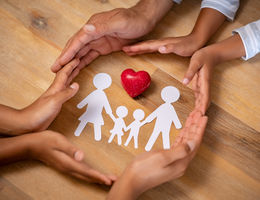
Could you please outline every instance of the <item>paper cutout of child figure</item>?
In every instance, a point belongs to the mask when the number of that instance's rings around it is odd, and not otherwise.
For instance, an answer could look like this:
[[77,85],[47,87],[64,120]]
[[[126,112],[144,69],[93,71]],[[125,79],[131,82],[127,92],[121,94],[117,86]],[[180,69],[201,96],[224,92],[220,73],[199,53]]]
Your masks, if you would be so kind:
[[135,120],[127,127],[125,131],[127,131],[131,129],[131,130],[127,139],[124,145],[127,146],[131,140],[133,137],[134,139],[134,146],[137,150],[138,146],[138,137],[141,126],[145,124],[141,122],[139,122],[143,119],[144,119],[145,114],[143,110],[139,109],[138,109],[133,112],[133,116]]
[[80,136],[81,133],[87,124],[88,123],[93,123],[94,125],[94,137],[96,141],[100,141],[101,139],[101,126],[104,125],[104,121],[102,116],[102,112],[104,108],[106,112],[112,119],[113,121],[114,117],[109,102],[105,93],[103,90],[111,86],[112,81],[111,77],[108,74],[104,73],[100,73],[94,76],[93,83],[94,85],[97,89],[91,93],[76,106],[80,109],[87,105],[87,107],[86,112],[79,117],[80,123],[77,128],[75,132],[75,136]]
[[172,86],[166,86],[161,92],[161,97],[165,103],[161,105],[145,119],[143,123],[149,123],[155,119],[156,117],[156,121],[153,132],[151,135],[145,148],[146,151],[150,151],[152,147],[157,139],[160,133],[162,132],[163,148],[166,149],[170,149],[170,137],[169,139],[170,129],[173,122],[176,128],[176,129],[180,129],[182,126],[174,108],[171,104],[171,103],[175,102],[179,99],[180,95],[180,93],[178,89]]
[[116,115],[119,117],[114,119],[114,128],[111,130],[110,131],[111,135],[108,141],[110,144],[116,135],[118,140],[118,145],[120,145],[122,144],[122,140],[121,138],[124,134],[123,129],[126,130],[126,126],[124,121],[123,118],[127,116],[128,112],[128,109],[124,106],[119,106],[116,111]]

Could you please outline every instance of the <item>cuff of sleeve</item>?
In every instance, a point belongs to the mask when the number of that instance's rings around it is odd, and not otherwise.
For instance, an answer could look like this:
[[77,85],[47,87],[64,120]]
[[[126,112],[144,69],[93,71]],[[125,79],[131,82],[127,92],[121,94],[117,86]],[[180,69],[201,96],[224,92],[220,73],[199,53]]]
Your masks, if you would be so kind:
[[175,3],[180,4],[182,1],[183,0],[173,0]]
[[201,5],[201,9],[204,8],[209,8],[214,9],[220,12],[224,15],[226,16],[229,21],[233,21],[237,10],[239,5],[230,5],[225,1],[216,1],[208,0],[204,0]]
[[245,49],[246,55],[247,56],[243,56],[242,59],[247,60],[253,57],[260,52],[260,44],[256,41],[260,41],[260,31],[259,27],[255,26],[254,27],[254,23],[252,23],[245,26],[234,30],[232,33],[233,34],[238,33],[243,43]]

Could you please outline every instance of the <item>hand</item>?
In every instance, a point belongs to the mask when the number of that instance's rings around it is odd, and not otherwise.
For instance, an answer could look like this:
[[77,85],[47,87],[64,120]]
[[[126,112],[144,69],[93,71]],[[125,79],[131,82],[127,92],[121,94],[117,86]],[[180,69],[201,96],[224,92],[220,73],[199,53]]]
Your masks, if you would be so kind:
[[179,136],[173,146],[170,150],[160,150],[148,152],[141,155],[136,158],[126,169],[122,175],[119,179],[113,186],[111,190],[107,199],[115,199],[116,196],[118,200],[119,199],[132,200],[137,198],[139,195],[147,190],[152,188],[163,183],[179,177],[183,175],[188,165],[195,155],[200,145],[205,129],[207,122],[207,117],[202,115],[199,111],[192,114],[194,115],[190,115],[186,122],[185,127],[181,132]]
[[76,55],[75,57],[80,59],[80,62],[78,66],[79,70],[83,69],[86,66],[92,62],[101,55],[107,55],[113,52],[120,51],[122,48],[124,46],[131,43],[136,40],[118,38],[120,37],[104,36],[87,44],[81,49],[79,51]]
[[111,113],[107,114],[109,115],[111,119],[115,122],[116,120],[115,116]]
[[150,40],[139,43],[129,46],[127,46],[123,47],[123,51],[127,53],[127,54],[131,56],[134,55],[147,53],[158,52],[164,54],[174,53],[175,54],[181,56],[190,56],[197,50],[203,46],[203,41],[199,41],[201,40],[194,34],[188,34],[190,35],[179,37],[173,37],[156,40]]
[[52,122],[56,117],[60,111],[63,104],[65,102],[74,96],[77,92],[80,86],[76,83],[71,84],[72,80],[78,75],[79,71],[80,70],[75,67],[79,64],[79,60],[73,60],[57,73],[55,78],[53,82],[49,88],[33,103],[29,106],[20,111],[20,118],[25,120],[24,124],[27,126],[27,132],[32,131],[41,131],[46,129]]
[[193,85],[192,87],[194,91],[195,95],[195,105],[196,109],[200,111],[201,111],[204,115],[206,111],[210,104],[210,84],[213,68],[216,64],[217,66],[218,60],[216,54],[214,51],[214,49],[206,47],[194,53],[192,57],[190,62],[189,67],[184,77],[183,82],[186,86],[193,78]]
[[118,8],[113,10],[96,14],[91,17],[87,23],[69,40],[61,54],[51,68],[52,72],[57,72],[66,64],[76,56],[81,59],[80,68],[84,67],[85,65],[89,63],[100,55],[104,55],[109,53],[115,51],[121,50],[122,46],[130,43],[134,39],[144,35],[149,32],[152,28],[147,18],[144,13],[140,12],[135,8],[131,8],[127,9],[123,8]]
[[68,141],[67,138],[60,134],[52,131],[45,131],[42,132],[25,135],[29,141],[29,151],[30,156],[34,159],[39,160],[52,167],[62,172],[85,181],[102,184],[111,185],[115,178],[114,176],[107,176],[93,169],[83,161],[84,157],[84,153]]

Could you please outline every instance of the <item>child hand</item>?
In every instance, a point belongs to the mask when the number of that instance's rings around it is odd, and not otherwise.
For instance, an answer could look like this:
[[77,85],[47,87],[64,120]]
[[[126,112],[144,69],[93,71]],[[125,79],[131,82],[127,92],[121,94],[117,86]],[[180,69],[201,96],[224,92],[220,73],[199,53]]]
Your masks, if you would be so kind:
[[131,56],[134,55],[147,53],[158,52],[164,54],[174,53],[180,56],[190,56],[197,50],[203,46],[203,44],[194,34],[190,34],[190,35],[179,37],[173,37],[156,40],[150,40],[139,43],[129,46],[127,46],[123,47],[123,51],[129,55]]
[[68,141],[67,138],[60,134],[52,131],[45,131],[26,135],[24,137],[28,137],[29,143],[29,151],[30,156],[34,159],[39,160],[52,167],[62,172],[83,180],[90,182],[103,184],[107,185],[111,185],[113,180],[114,180],[113,176],[109,177],[96,170],[92,168],[84,162],[84,153]]
[[195,105],[197,110],[200,110],[204,115],[206,111],[210,104],[210,84],[212,73],[213,67],[218,63],[216,54],[214,50],[214,49],[206,47],[194,53],[192,57],[190,62],[189,67],[184,77],[183,82],[186,86],[193,78],[193,83],[192,87],[194,91],[196,100],[195,101]]
[[[180,138],[171,149],[167,150],[160,150],[148,152],[141,155],[136,158],[126,169],[118,180],[113,186],[109,194],[108,199],[113,199],[113,197],[121,197],[118,199],[136,199],[139,195],[147,190],[152,188],[163,183],[179,177],[183,175],[188,165],[195,155],[200,145],[206,127],[207,121],[207,117],[202,115],[199,111],[194,114],[189,116],[186,122],[185,127],[180,134]],[[123,198],[128,197],[130,198]]]
[[20,118],[26,120],[24,123],[27,127],[27,132],[32,131],[41,131],[46,129],[52,122],[56,117],[60,111],[63,104],[65,102],[74,96],[77,92],[80,86],[76,83],[71,84],[72,80],[78,75],[79,69],[76,68],[79,63],[79,60],[73,60],[57,73],[55,78],[53,82],[49,88],[33,103],[29,106],[21,110],[21,114]]

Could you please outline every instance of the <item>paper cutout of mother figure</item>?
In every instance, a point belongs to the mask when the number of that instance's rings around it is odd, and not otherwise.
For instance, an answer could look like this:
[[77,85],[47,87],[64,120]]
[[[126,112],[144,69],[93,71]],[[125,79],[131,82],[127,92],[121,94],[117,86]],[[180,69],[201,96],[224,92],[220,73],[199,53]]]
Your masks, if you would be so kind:
[[79,117],[80,124],[78,126],[75,132],[75,136],[80,136],[81,133],[87,124],[88,123],[92,123],[94,126],[94,137],[96,141],[100,141],[101,139],[101,128],[103,124],[104,126],[104,121],[102,116],[102,112],[104,108],[106,112],[114,121],[115,118],[112,113],[112,110],[104,90],[110,87],[112,80],[110,76],[108,74],[104,73],[100,73],[94,76],[93,83],[94,85],[97,89],[91,93],[76,106],[80,109],[87,105],[87,108],[85,113]]

